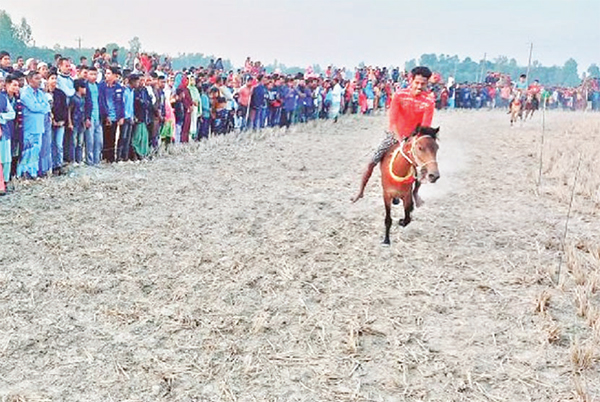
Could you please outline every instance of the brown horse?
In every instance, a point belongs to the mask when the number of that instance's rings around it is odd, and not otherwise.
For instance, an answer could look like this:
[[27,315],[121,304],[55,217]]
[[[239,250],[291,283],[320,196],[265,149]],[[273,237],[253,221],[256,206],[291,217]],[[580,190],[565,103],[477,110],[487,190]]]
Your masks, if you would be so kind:
[[[384,203],[386,212],[385,223],[385,237],[383,243],[389,246],[390,242],[389,235],[392,221],[391,214],[391,203],[398,203],[401,199],[404,209],[404,218],[399,221],[401,226],[407,226],[411,221],[410,215],[415,205],[420,206],[421,202],[418,193],[420,183],[424,180],[434,183],[440,176],[436,157],[438,148],[437,139],[439,128],[423,127],[418,126],[411,135],[390,149],[383,158],[380,164]],[[360,198],[368,180],[370,173],[363,180],[359,195],[353,199],[354,202]]]
[[524,118],[525,122],[528,118],[532,118],[535,111],[538,110],[539,106],[539,101],[538,97],[534,94],[529,94],[527,95],[526,100],[524,106],[525,113]]
[[520,94],[518,94],[511,103],[509,107],[509,112],[507,113],[511,115],[510,123],[512,127],[519,117],[520,118],[522,122],[523,118],[523,104],[521,100]]
[[389,235],[392,221],[391,214],[391,204],[397,200],[401,200],[404,208],[404,219],[399,221],[400,226],[406,227],[411,221],[410,215],[414,208],[414,204],[420,207],[420,199],[418,195],[420,184],[424,179],[434,184],[440,176],[436,157],[438,149],[437,136],[440,128],[422,127],[418,126],[411,136],[401,142],[385,155],[380,164],[384,203],[386,212],[385,223],[385,233],[384,244],[390,244]]

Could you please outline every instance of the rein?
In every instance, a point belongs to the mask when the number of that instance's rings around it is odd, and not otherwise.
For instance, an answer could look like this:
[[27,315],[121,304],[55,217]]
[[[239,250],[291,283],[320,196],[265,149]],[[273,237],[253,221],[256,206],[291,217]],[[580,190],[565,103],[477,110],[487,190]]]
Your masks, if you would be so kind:
[[402,144],[397,148],[395,149],[390,160],[389,167],[389,173],[392,178],[396,181],[400,183],[406,183],[411,182],[415,180],[415,169],[411,161],[410,163],[410,167],[406,175],[402,177],[396,175],[393,169],[394,162],[399,152],[401,152],[404,157],[404,153],[403,148],[404,144]]

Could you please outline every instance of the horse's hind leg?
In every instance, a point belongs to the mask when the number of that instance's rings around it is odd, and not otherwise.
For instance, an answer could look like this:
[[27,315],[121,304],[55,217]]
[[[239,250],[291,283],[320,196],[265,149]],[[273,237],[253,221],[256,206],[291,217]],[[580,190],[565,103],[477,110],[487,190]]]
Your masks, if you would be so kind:
[[404,207],[404,217],[403,219],[399,221],[400,226],[405,227],[411,222],[411,216],[410,216],[414,208],[414,206],[412,198],[412,192],[409,191],[401,196],[402,199]]
[[388,196],[389,195],[384,195],[385,213],[386,211],[385,222],[385,237],[383,243],[383,244],[388,245],[390,244],[390,237],[389,239],[390,230],[392,222],[391,213],[391,205],[392,197]]

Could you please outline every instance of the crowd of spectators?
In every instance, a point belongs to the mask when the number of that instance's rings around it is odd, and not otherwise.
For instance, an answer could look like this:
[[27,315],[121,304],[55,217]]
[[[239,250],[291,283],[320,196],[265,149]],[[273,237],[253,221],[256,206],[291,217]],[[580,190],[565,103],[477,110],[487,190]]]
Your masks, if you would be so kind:
[[528,84],[527,75],[523,74],[514,82],[509,75],[493,72],[488,72],[483,82],[473,83],[466,82],[457,83],[450,77],[447,82],[432,82],[432,89],[436,96],[436,105],[437,109],[450,108],[479,109],[484,108],[507,108],[512,99],[519,97],[524,99],[528,96],[534,97],[540,105],[549,109],[578,110],[587,110],[600,111],[600,80],[596,78],[589,78],[576,87],[552,86],[542,86],[537,79]]
[[[148,158],[174,143],[200,141],[212,135],[223,135],[235,130],[260,129],[267,127],[286,127],[320,119],[337,120],[342,114],[368,114],[384,112],[389,107],[393,94],[400,88],[408,86],[410,75],[398,68],[359,67],[352,70],[330,67],[318,73],[311,69],[291,75],[275,70],[268,73],[262,63],[247,58],[242,69],[226,70],[221,59],[212,60],[205,66],[196,66],[174,71],[170,58],[146,53],[128,54],[122,64],[117,50],[98,49],[91,58],[81,57],[77,63],[58,54],[51,63],[17,57],[13,66],[10,53],[0,51],[0,192],[5,193],[5,184],[14,178],[31,179],[61,174],[66,164],[95,166],[103,161],[108,163]],[[593,110],[598,110],[598,80],[590,80],[579,88],[542,88],[537,81],[528,86],[522,77],[514,84],[508,76],[489,72],[483,83],[456,83],[450,76],[446,83],[438,73],[431,77],[432,96],[436,96],[436,108],[481,108],[506,107],[513,97],[531,94],[542,99],[547,107],[580,108],[584,94],[590,97]]]

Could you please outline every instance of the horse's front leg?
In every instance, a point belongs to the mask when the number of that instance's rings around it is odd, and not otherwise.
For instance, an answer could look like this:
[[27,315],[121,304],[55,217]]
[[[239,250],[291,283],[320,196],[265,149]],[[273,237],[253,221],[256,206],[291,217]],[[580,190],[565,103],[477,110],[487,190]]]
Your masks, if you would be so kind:
[[406,227],[411,221],[411,212],[412,212],[414,208],[413,199],[413,195],[411,191],[409,191],[404,194],[403,194],[401,198],[402,198],[404,209],[404,219],[400,220],[399,224],[401,225],[399,226]]
[[412,193],[413,195],[414,204],[417,208],[423,206],[424,202],[421,198],[418,192],[420,188],[421,184],[419,180],[415,180],[414,188]]
[[386,194],[384,194],[384,202],[386,215],[385,216],[385,237],[383,243],[385,245],[389,245],[390,243],[390,237],[389,239],[391,225],[392,223],[391,213],[391,209],[392,197]]

